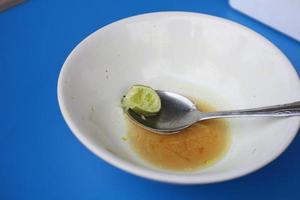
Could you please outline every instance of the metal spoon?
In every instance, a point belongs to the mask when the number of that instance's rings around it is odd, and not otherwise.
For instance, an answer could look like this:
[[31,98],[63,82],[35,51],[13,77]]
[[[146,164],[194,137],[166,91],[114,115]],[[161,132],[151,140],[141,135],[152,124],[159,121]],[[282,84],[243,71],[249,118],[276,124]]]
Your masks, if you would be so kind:
[[208,112],[207,113],[201,112],[197,109],[194,103],[187,98],[181,95],[171,92],[166,91],[162,91],[156,90],[161,99],[161,109],[159,113],[155,116],[145,117],[136,113],[129,109],[127,112],[128,116],[139,125],[151,131],[156,132],[162,134],[172,134],[177,132],[188,127],[197,122],[200,121],[218,118],[250,117],[279,117],[300,116],[300,101],[295,102],[287,104],[277,105],[273,106],[250,109],[228,111]]

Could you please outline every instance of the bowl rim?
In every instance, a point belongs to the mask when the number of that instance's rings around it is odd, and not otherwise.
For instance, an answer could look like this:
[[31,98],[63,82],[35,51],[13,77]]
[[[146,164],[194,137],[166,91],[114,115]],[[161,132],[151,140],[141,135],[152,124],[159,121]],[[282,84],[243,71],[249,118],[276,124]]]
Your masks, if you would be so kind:
[[172,11],[164,11],[160,12],[154,12],[136,15],[119,20],[104,26],[95,31],[89,35],[78,44],[74,48],[68,56],[62,67],[58,78],[57,93],[58,103],[63,117],[71,131],[84,146],[96,155],[108,163],[120,169],[132,174],[148,179],[167,183],[182,184],[204,184],[220,182],[229,180],[244,176],[262,168],[274,160],[285,151],[295,137],[300,126],[300,120],[290,130],[293,134],[288,138],[282,148],[273,153],[267,160],[251,167],[244,168],[240,170],[236,170],[224,173],[208,174],[210,175],[201,174],[201,178],[195,174],[178,174],[160,171],[136,165],[124,160],[109,152],[102,147],[97,146],[88,140],[72,120],[66,108],[62,88],[62,84],[65,76],[65,72],[69,62],[74,56],[79,48],[85,45],[85,43],[89,40],[99,31],[109,28],[114,24],[125,24],[137,18],[148,18],[152,16],[170,17],[171,16],[191,16],[203,18],[208,18],[223,22],[243,29],[259,38],[272,49],[285,61],[287,66],[290,67],[294,74],[298,77],[297,72],[291,63],[287,58],[276,46],[263,36],[256,32],[236,22],[223,18],[206,14],[192,12]]

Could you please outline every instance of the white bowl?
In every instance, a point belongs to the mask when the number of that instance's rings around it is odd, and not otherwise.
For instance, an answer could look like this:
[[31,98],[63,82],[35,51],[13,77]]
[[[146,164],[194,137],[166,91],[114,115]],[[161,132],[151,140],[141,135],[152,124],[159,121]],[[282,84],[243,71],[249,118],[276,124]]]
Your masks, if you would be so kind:
[[188,184],[216,182],[235,178],[252,172],[269,163],[285,150],[297,133],[299,126],[299,117],[277,119],[265,118],[229,120],[232,134],[232,145],[226,156],[216,164],[208,168],[193,172],[174,172],[161,170],[146,164],[135,154],[126,142],[120,138],[126,134],[126,126],[122,111],[119,105],[121,97],[130,86],[137,83],[151,86],[157,89],[168,90],[184,93],[208,101],[219,110],[257,107],[290,102],[300,100],[300,86],[297,73],[284,55],[270,42],[258,34],[236,23],[224,19],[202,14],[179,12],[162,12],[136,16],[121,20],[104,27],[89,36],[74,49],[65,62],[61,71],[58,82],[58,100],[63,115],[67,123],[75,135],[82,143],[99,157],[115,166],[133,174],[147,178],[164,182]]

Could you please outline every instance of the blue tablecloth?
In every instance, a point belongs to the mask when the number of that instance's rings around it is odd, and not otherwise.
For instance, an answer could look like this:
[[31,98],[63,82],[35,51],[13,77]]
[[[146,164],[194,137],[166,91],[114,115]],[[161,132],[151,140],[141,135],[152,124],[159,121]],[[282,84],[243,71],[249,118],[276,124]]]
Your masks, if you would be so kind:
[[300,199],[300,136],[298,135],[288,149],[276,160],[262,169],[250,175],[235,180],[211,185],[183,186],[160,183],[143,179],[126,173],[106,163],[87,150],[71,133],[64,121],[59,110],[56,94],[57,79],[63,62],[72,49],[89,34],[107,24],[122,18],[148,12],[161,11],[189,11],[205,13],[230,19],[251,28],[260,33],[270,40],[284,52],[300,73],[300,43],[289,38],[231,9],[226,0],[192,0],[188,1],[172,0],[153,1],[147,0],[140,1],[118,0],[109,1],[91,0],[46,0],[40,1],[32,0],[18,6],[0,14],[0,149],[0,200],[20,199],[24,200],[61,199],[128,199],[132,200],[137,199],[212,199]]

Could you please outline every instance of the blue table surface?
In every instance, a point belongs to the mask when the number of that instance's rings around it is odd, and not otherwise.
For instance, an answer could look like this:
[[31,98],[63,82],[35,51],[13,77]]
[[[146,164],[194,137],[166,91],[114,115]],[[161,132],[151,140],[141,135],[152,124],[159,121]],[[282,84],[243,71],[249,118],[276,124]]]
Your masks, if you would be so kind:
[[57,79],[63,62],[72,49],[83,39],[91,33],[105,25],[122,18],[148,12],[163,11],[189,11],[205,13],[230,19],[253,29],[272,41],[276,46],[280,48],[300,73],[300,43],[283,35],[248,17],[231,9],[226,0],[176,0],[152,1],[148,0],[138,1],[121,0],[107,1],[91,0],[87,1],[81,0],[45,0],[41,1],[31,0],[0,14],[0,145],[0,200],[23,199],[37,200],[46,199],[119,199],[230,199],[300,199],[300,138],[299,134],[285,152],[277,159],[259,171],[238,179],[221,183],[205,185],[184,186],[160,183],[143,179],[124,172],[106,163],[87,150],[73,135],[62,118],[58,105],[56,94]]

